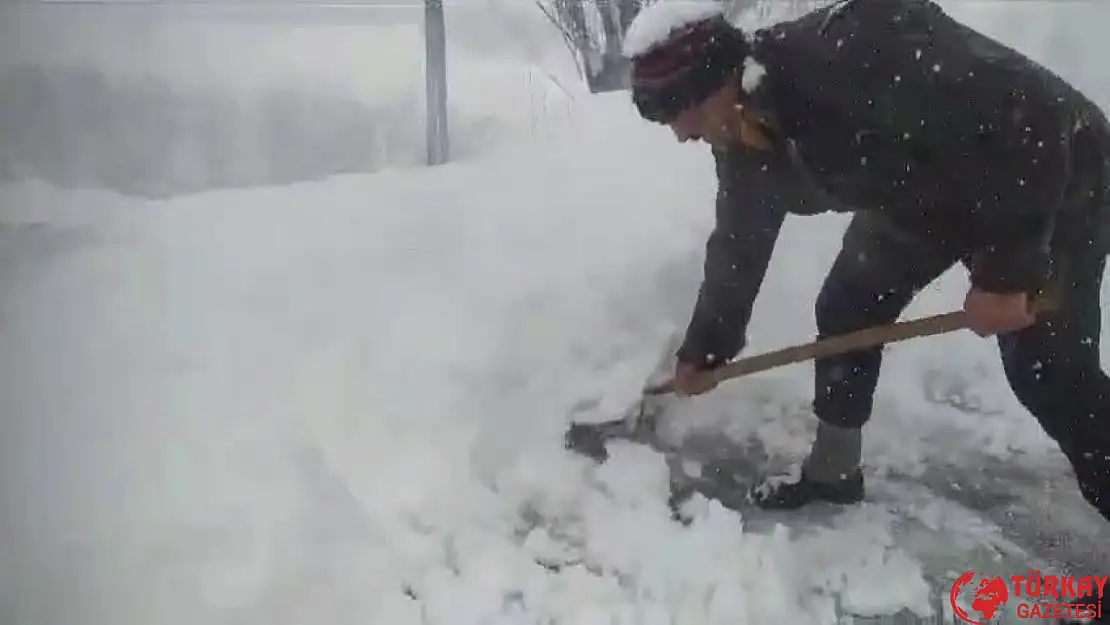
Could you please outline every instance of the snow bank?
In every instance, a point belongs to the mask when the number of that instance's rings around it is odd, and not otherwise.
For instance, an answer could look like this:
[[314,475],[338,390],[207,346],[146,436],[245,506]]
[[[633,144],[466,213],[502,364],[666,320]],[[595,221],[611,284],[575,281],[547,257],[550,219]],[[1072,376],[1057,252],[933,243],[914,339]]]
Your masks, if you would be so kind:
[[[425,163],[424,52],[418,11],[409,12],[399,24],[380,24],[397,9],[334,8],[329,12],[309,7],[256,7],[210,4],[192,10],[171,4],[156,6],[0,6],[0,113],[0,179],[38,178],[68,187],[105,188],[131,194],[161,197],[219,188],[282,184],[346,173]],[[538,12],[478,15],[469,10],[452,12],[449,27],[484,28],[484,49],[464,37],[450,36],[449,109],[453,156],[464,158],[502,145],[530,141],[559,128],[571,115],[581,90],[555,32]]]
[[[617,460],[593,479],[557,447],[569,403],[588,388],[629,388],[674,320],[662,311],[657,290],[674,277],[653,268],[681,258],[683,279],[672,285],[690,295],[702,221],[675,207],[712,199],[704,154],[670,150],[668,157],[600,179],[578,153],[668,155],[667,138],[640,130],[622,103],[603,126],[629,141],[577,140],[545,154],[246,193],[209,193],[178,201],[143,204],[141,215],[113,196],[67,194],[29,183],[6,189],[1,206],[26,208],[5,218],[28,229],[37,226],[41,242],[73,234],[63,253],[34,262],[4,302],[5,526],[17,541],[6,554],[19,623],[488,623],[491,618],[591,622],[595,618],[669,615],[762,623],[831,581],[815,577],[786,533],[748,535],[730,514],[705,504],[688,531],[668,521],[665,468],[654,454],[617,449]],[[832,622],[832,604],[806,599],[807,622]],[[881,523],[860,544],[883,560]],[[827,565],[852,570],[852,552],[830,551]],[[555,573],[536,563],[582,562]],[[93,207],[97,220],[77,220],[77,207]],[[821,540],[846,545],[842,528]]]
[[[639,123],[624,97],[601,98],[571,136],[501,158],[251,191],[217,191],[170,201],[135,203],[110,194],[68,193],[30,182],[3,188],[4,236],[39,250],[18,267],[6,263],[0,413],[5,503],[0,518],[6,536],[5,569],[20,571],[2,587],[21,622],[94,625],[319,623],[668,622],[774,623],[786,612],[815,625],[837,622],[838,615],[931,610],[920,562],[895,539],[899,518],[876,505],[849,512],[824,529],[759,531],[708,501],[692,502],[688,529],[669,521],[663,460],[641,449],[616,448],[613,460],[597,474],[559,448],[564,422],[574,403],[593,394],[616,408],[632,397],[666,337],[684,323],[697,283],[703,242],[713,195],[711,159],[702,149],[675,145],[667,133]],[[1055,464],[1045,440],[1005,393],[991,344],[954,336],[893,349],[867,454],[873,466],[909,470],[937,454],[961,458],[1026,451],[1029,463]],[[809,339],[812,300],[845,219],[830,215],[790,222],[753,321],[752,352]],[[787,454],[806,424],[807,367],[796,367],[737,384],[676,414],[690,425],[754,432]],[[983,415],[945,409],[928,399],[920,371],[930,363],[986,399]],[[952,274],[910,312],[919,315],[958,304],[964,283]]]

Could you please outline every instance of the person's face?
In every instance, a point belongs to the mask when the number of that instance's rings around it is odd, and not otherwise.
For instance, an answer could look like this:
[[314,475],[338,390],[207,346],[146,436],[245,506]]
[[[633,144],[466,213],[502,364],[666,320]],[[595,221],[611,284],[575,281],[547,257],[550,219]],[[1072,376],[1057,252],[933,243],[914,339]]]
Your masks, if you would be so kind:
[[730,84],[723,87],[696,106],[686,109],[668,124],[680,142],[703,140],[711,145],[720,146],[733,142],[738,135],[741,116],[734,86]]

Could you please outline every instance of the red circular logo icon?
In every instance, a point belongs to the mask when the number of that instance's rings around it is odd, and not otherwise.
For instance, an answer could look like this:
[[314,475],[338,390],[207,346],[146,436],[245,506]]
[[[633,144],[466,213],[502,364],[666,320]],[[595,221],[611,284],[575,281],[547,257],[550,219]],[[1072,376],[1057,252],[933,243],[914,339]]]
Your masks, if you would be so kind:
[[953,582],[950,594],[950,604],[956,616],[963,621],[971,625],[985,625],[996,617],[999,612],[1006,604],[1009,598],[1008,590],[1004,580],[1000,577],[986,578],[981,579],[971,598],[970,613],[959,605],[958,600],[967,592],[972,592],[966,589],[977,576],[977,571],[971,570],[963,574]]

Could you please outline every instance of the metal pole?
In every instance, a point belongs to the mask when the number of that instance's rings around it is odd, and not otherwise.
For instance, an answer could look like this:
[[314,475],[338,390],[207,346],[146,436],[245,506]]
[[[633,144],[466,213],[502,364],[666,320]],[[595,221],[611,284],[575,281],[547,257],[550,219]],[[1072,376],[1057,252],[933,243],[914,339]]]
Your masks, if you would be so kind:
[[425,0],[426,86],[427,158],[429,166],[445,163],[448,159],[449,151],[447,124],[447,84],[445,20],[442,0]]

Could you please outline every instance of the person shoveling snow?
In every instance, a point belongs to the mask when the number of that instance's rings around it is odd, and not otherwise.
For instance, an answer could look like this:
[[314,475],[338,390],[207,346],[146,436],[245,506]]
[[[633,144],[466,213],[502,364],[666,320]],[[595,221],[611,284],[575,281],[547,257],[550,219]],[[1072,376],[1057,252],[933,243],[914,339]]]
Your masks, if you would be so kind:
[[[1011,390],[1070,460],[1084,498],[1110,521],[1110,380],[1099,365],[1100,289],[1108,242],[1103,225],[1110,202],[1110,121],[1096,105],[1061,78],[1012,49],[952,19],[930,0],[845,1],[749,34],[735,27],[720,13],[683,3],[657,2],[644,10],[630,28],[625,49],[631,60],[632,98],[643,119],[669,126],[679,141],[701,140],[712,146],[719,186],[715,227],[707,242],[703,280],[669,386],[678,395],[698,395],[721,382],[713,372],[729,365],[745,346],[746,328],[785,216],[833,211],[855,213],[819,294],[815,312],[819,339],[895,322],[917,293],[959,262],[968,267],[971,285],[961,312],[964,326],[981,336],[996,336]],[[762,508],[794,509],[819,501],[850,505],[864,499],[860,432],[870,416],[882,359],[882,346],[815,358],[814,411],[820,424],[798,481],[758,485],[749,495]],[[1037,309],[1033,303],[1051,299],[1051,310]]]

